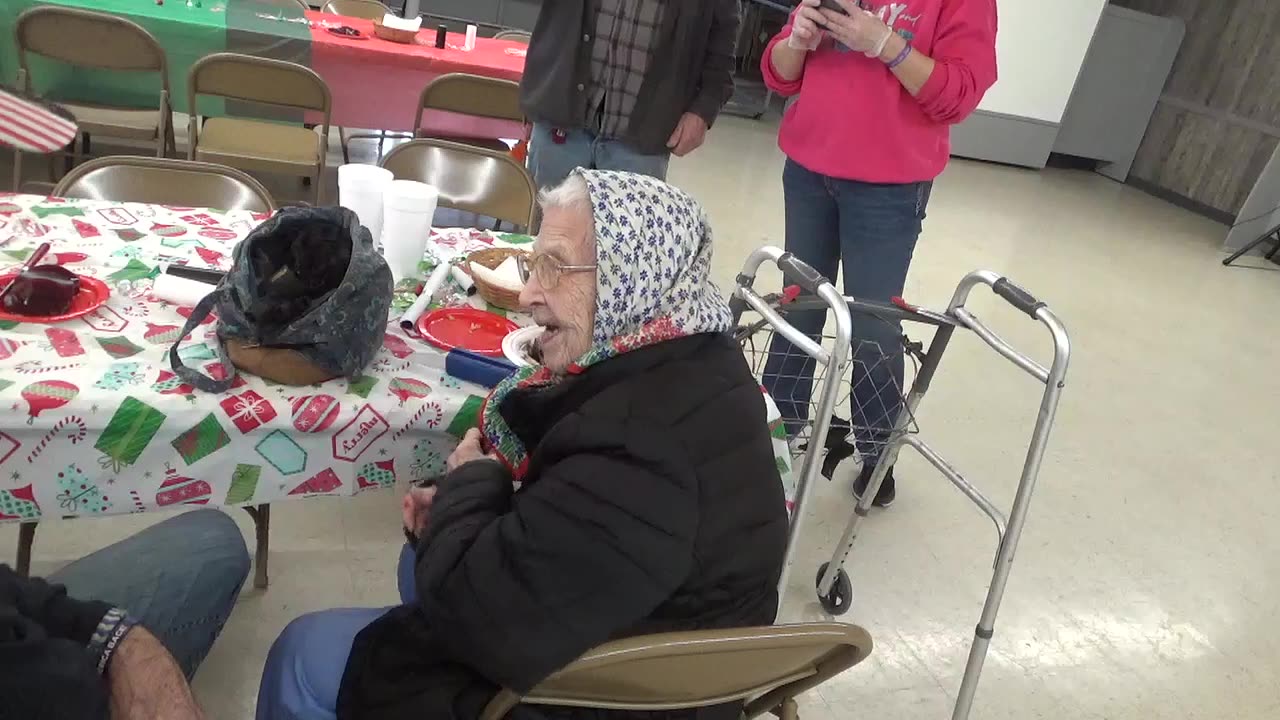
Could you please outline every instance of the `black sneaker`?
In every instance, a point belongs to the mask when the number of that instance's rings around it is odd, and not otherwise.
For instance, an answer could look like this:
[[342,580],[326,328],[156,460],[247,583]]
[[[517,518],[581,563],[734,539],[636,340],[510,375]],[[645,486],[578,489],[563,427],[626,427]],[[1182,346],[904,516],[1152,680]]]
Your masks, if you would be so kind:
[[[890,467],[872,504],[876,507],[889,508],[896,498],[895,480],[892,467]],[[868,458],[853,485],[853,493],[855,498],[860,500],[868,485],[875,468],[875,458]]]

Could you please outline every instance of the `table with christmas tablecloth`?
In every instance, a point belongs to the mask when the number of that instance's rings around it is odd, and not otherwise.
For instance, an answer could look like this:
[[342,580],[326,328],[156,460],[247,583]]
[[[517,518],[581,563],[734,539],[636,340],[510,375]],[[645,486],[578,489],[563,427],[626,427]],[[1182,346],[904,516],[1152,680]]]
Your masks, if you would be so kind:
[[[444,373],[444,355],[389,323],[383,347],[362,378],[297,389],[242,374],[232,391],[216,396],[201,393],[173,376],[167,355],[190,310],[168,305],[149,294],[150,281],[166,263],[227,270],[233,246],[266,216],[240,212],[14,195],[0,197],[0,267],[19,265],[42,241],[52,243],[49,259],[81,274],[100,277],[113,289],[105,306],[85,317],[53,325],[0,322],[0,455],[0,520],[31,522],[42,518],[130,513],[193,504],[259,507],[281,499],[355,494],[438,473],[458,436],[475,424],[485,389],[459,382]],[[208,323],[183,343],[181,354],[188,362],[216,372],[213,322]],[[462,250],[494,244],[493,234],[462,230],[437,233],[436,246]],[[411,299],[411,290],[396,294],[400,307]]]
[[[43,517],[91,516],[143,512],[186,505],[245,506],[258,524],[257,584],[265,584],[269,502],[319,496],[348,496],[438,474],[458,437],[476,425],[485,390],[446,375],[444,354],[388,322],[383,348],[359,380],[341,379],[310,387],[288,387],[241,373],[232,389],[218,396],[202,393],[173,376],[167,354],[191,311],[160,301],[150,293],[150,282],[166,263],[228,270],[233,246],[266,216],[247,212],[0,194],[0,269],[18,266],[42,241],[52,243],[46,261],[104,280],[113,291],[105,305],[84,317],[57,324],[0,322],[0,517],[0,521],[23,522],[19,564],[26,566],[36,521]],[[443,254],[459,254],[498,244],[526,244],[531,238],[470,230],[435,230],[434,245]],[[213,319],[184,339],[180,353],[188,364],[218,373]],[[770,402],[778,459],[791,498],[790,460],[776,411]],[[398,286],[393,317],[413,300],[414,279]],[[451,297],[500,314],[504,311],[454,293]]]

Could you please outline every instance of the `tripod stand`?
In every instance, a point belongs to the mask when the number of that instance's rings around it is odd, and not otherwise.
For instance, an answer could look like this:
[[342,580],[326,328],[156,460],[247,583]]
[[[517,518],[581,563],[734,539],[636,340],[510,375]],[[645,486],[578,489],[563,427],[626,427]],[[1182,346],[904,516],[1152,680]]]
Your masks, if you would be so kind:
[[1272,228],[1258,238],[1242,247],[1223,261],[1223,266],[1228,266],[1241,257],[1264,243],[1270,241],[1274,243],[1273,247],[1264,255],[1265,259],[1274,262],[1278,262],[1276,259],[1277,253],[1280,252],[1280,225]]

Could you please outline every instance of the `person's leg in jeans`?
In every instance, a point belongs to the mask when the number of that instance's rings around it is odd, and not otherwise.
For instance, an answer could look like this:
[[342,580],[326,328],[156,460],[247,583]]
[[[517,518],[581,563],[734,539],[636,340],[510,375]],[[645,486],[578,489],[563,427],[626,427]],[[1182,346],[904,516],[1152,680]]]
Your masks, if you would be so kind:
[[646,175],[665,181],[669,164],[670,153],[663,153],[652,155],[639,153],[621,141],[608,139],[597,139],[593,153],[594,163],[593,167],[600,170],[626,171]]
[[[811,266],[829,280],[835,282],[841,254],[838,209],[829,179],[788,160],[785,165],[783,175],[786,249]],[[816,361],[780,335],[774,334],[761,381],[780,410],[789,437],[793,438],[799,434],[808,419]],[[826,319],[825,311],[788,313],[786,319],[800,331],[815,339],[821,335]]]
[[[874,184],[840,180],[835,185],[836,198],[840,208],[840,232],[845,294],[863,299],[887,302],[902,293],[917,239],[920,233],[932,184],[928,182],[908,184]],[[901,325],[861,314],[852,317],[854,334],[852,410],[858,449],[865,465],[854,492],[861,493],[901,409],[904,373]],[[896,493],[892,479],[887,478],[876,499],[876,505],[888,506]]]
[[70,596],[85,600],[99,600],[125,609],[165,645],[189,680],[209,651],[230,614],[249,571],[250,560],[242,534],[234,521],[222,511],[198,510],[169,518],[127,539],[74,562],[48,577],[48,581],[65,585]]
[[567,129],[560,132],[555,128],[542,123],[535,123],[531,135],[528,159],[528,167],[538,188],[549,188],[557,186],[577,167],[593,168],[594,134],[582,129]]
[[[359,632],[391,609],[391,607],[333,609],[306,614],[291,622],[273,644],[264,667],[256,711],[256,720],[331,720],[335,718],[338,692],[354,639]],[[402,603],[413,603],[417,598],[413,579],[415,554],[406,544],[402,549],[397,570],[397,579]]]

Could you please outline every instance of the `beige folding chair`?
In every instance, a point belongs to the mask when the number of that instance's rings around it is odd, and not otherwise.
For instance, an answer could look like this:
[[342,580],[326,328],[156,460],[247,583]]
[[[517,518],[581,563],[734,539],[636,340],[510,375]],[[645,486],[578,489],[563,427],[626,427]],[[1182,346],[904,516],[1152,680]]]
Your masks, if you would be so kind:
[[[59,103],[74,115],[82,133],[134,140],[155,141],[157,157],[164,157],[174,146],[169,80],[166,55],[155,37],[140,25],[118,16],[76,8],[47,5],[27,9],[16,19],[15,32],[19,63],[16,86],[25,91],[31,92],[33,81],[28,63],[29,53],[79,67],[124,72],[153,72],[159,75],[161,89],[156,110],[96,104],[67,102]],[[21,172],[21,154],[15,154],[14,187],[19,185]]]
[[[426,86],[421,95],[413,126],[416,137],[434,137],[422,128],[424,113],[429,110],[447,111],[465,115],[525,123],[526,119],[519,103],[519,84],[513,81],[463,73],[451,73],[437,77]],[[479,139],[448,137],[441,138],[498,151],[509,151],[509,147],[498,139]]]
[[387,6],[377,0],[328,0],[321,8],[322,12],[345,16],[371,20],[381,20],[385,14],[392,12]]
[[276,204],[267,189],[249,175],[233,168],[215,164],[184,160],[130,156],[109,156],[84,163],[71,171],[54,188],[52,194],[59,197],[78,198],[212,208],[222,210],[248,210],[260,212],[275,212]]
[[500,152],[449,141],[432,139],[417,139],[396,147],[382,160],[381,166],[392,171],[395,178],[416,180],[433,185],[439,190],[439,206],[475,213],[511,223],[527,230],[533,227],[537,189],[529,172],[505,151]]
[[791,625],[650,635],[612,642],[594,649],[523,696],[509,690],[502,690],[488,703],[479,720],[501,720],[518,704],[545,705],[635,711],[664,711],[706,707],[745,700],[744,717],[750,719],[772,711],[783,720],[798,720],[796,697],[863,661],[872,651],[872,639],[861,627],[837,623],[813,623]]
[[250,171],[272,172],[310,178],[315,185],[315,204],[322,201],[322,176],[326,168],[327,142],[331,116],[331,95],[328,86],[313,70],[296,63],[233,53],[218,53],[202,58],[190,68],[188,83],[188,106],[194,109],[199,95],[219,96],[268,107],[321,112],[323,117],[320,133],[296,125],[235,118],[207,118],[201,128],[196,115],[192,114],[189,126],[189,159],[222,164]]
[[503,40],[509,40],[523,43],[527,45],[531,39],[531,33],[522,30],[512,29],[507,29],[499,32],[494,35],[494,39]]

